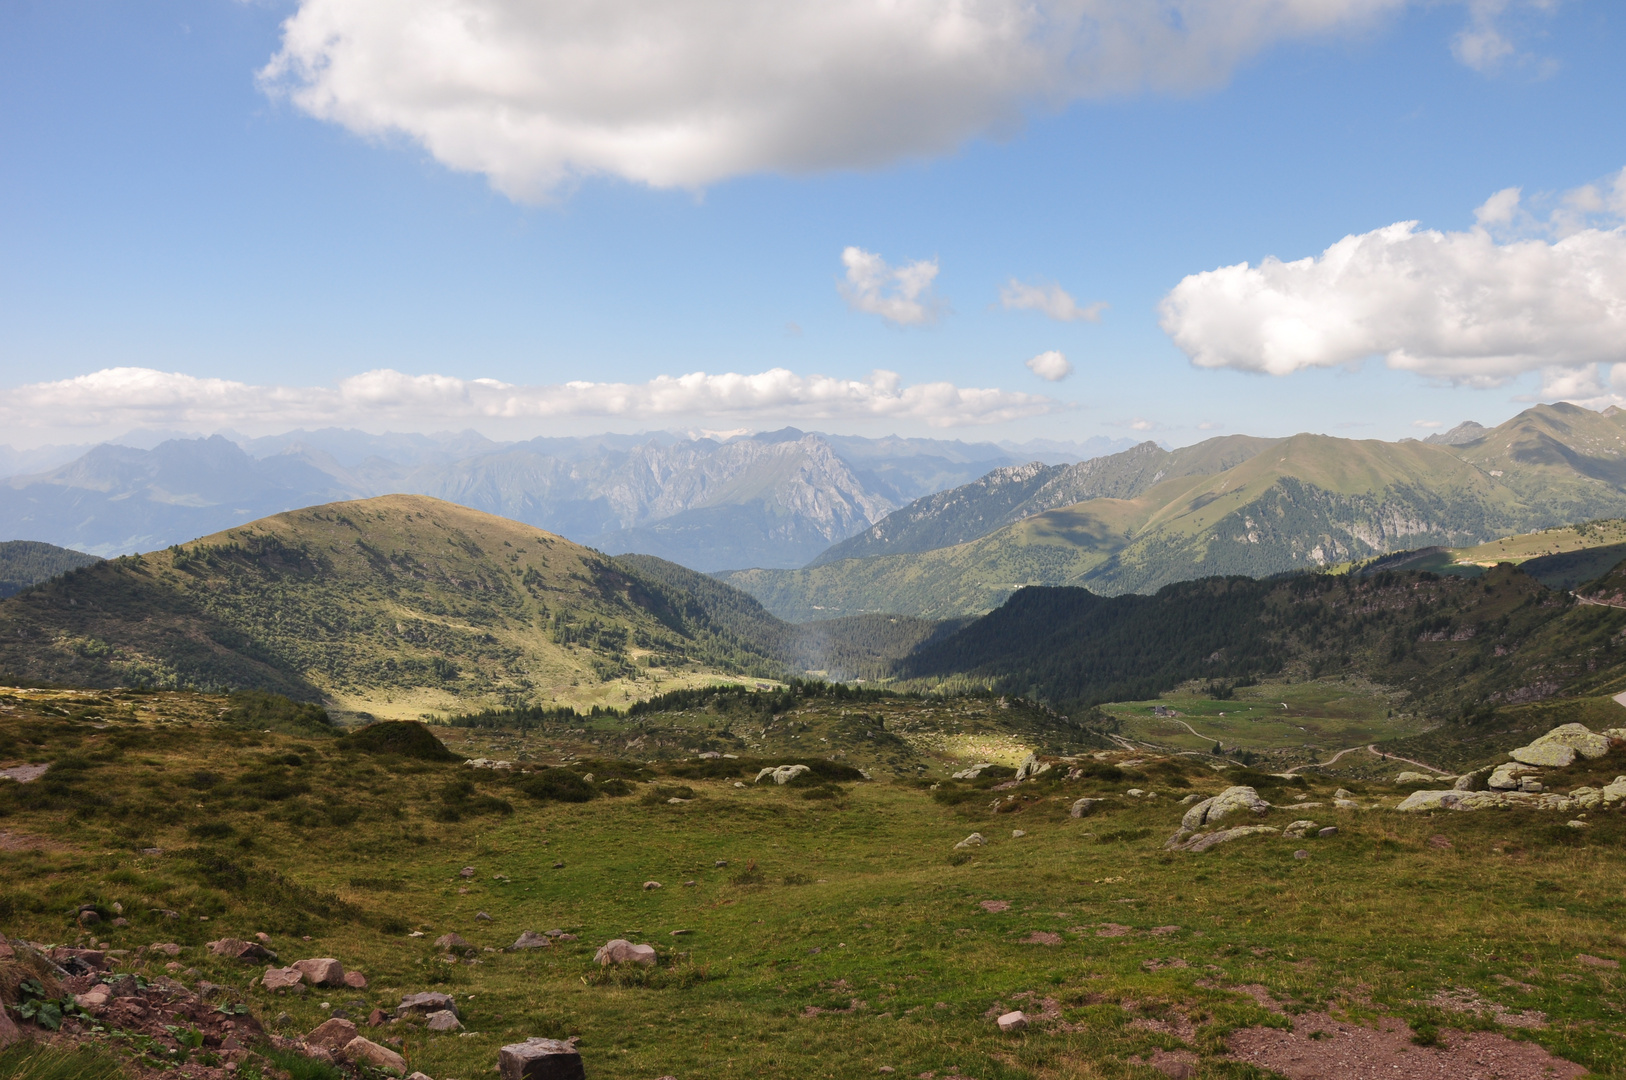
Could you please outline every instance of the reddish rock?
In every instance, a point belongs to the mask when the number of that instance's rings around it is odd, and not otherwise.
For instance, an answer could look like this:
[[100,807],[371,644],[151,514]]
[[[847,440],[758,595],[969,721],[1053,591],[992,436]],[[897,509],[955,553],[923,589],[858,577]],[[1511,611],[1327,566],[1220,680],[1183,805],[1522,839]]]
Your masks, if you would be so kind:
[[471,947],[469,943],[459,935],[455,933],[447,933],[436,939],[434,945],[438,948],[448,950],[465,950]]
[[449,995],[437,992],[422,992],[405,996],[396,1010],[399,1017],[414,1014],[425,1015],[443,1010],[457,1011],[455,1000]]
[[371,1065],[375,1067],[394,1071],[403,1075],[407,1072],[407,1064],[404,1058],[397,1052],[358,1035],[342,1049],[343,1058],[355,1065]]
[[347,987],[355,989],[365,989],[368,984],[366,977],[361,973],[357,971],[346,971],[343,977],[343,984]]
[[367,1021],[368,1027],[378,1027],[386,1023],[388,1016],[382,1009],[375,1008],[370,1013]]
[[206,944],[213,955],[250,962],[271,958],[272,954],[257,942],[249,942],[234,938],[223,938]]
[[273,990],[289,989],[300,984],[303,980],[303,973],[293,966],[286,968],[268,968],[262,977],[262,984],[266,989]]
[[150,951],[156,951],[172,957],[178,956],[182,950],[181,945],[174,943],[154,943],[148,947]]
[[1001,1031],[1008,1033],[1017,1032],[1026,1028],[1029,1022],[1027,1017],[1021,1010],[1006,1013],[998,1017],[997,1023]]
[[621,963],[636,963],[653,967],[657,961],[656,953],[652,946],[644,944],[634,944],[623,939],[614,939],[602,946],[595,954],[595,961],[601,965],[607,965]]
[[339,961],[333,958],[314,958],[295,961],[293,967],[303,973],[305,980],[315,986],[331,987],[344,986],[345,971]]
[[333,1018],[324,1022],[305,1036],[305,1042],[312,1045],[322,1046],[333,1051],[340,1050],[357,1037],[357,1029],[355,1024],[347,1019]]

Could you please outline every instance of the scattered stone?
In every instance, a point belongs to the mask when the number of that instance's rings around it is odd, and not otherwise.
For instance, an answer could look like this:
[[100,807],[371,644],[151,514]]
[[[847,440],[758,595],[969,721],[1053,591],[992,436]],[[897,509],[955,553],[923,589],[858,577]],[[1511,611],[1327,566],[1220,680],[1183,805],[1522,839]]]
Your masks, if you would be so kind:
[[434,944],[436,948],[448,950],[466,950],[472,947],[466,940],[456,933],[446,933],[435,940]]
[[1517,790],[1522,779],[1539,775],[1539,770],[1528,764],[1509,762],[1497,766],[1490,774],[1486,786],[1493,790]]
[[565,863],[561,861],[557,861],[551,865],[553,869],[561,869],[565,867]]
[[1448,850],[1454,848],[1449,838],[1442,835],[1434,835],[1429,837],[1426,843],[1428,847],[1438,850]]
[[1012,839],[1018,839],[1024,837],[1026,834],[1025,830],[1019,829],[1014,829],[1012,832]]
[[1143,797],[1146,793],[1143,789],[1135,788],[1131,788],[1126,791],[1126,794],[1131,797],[1138,798]]
[[458,877],[466,879],[471,879],[475,876],[476,872],[475,868],[471,866],[464,866],[458,873]]
[[643,883],[643,889],[649,891],[662,888],[661,882],[649,880]]
[[975,832],[953,846],[956,849],[964,849],[983,846],[987,843],[981,833]]
[[408,1074],[405,1080],[433,1080],[433,1078],[419,1071],[415,1071],[409,1074]]
[[368,1065],[405,1074],[407,1070],[407,1064],[404,1058],[397,1052],[358,1035],[342,1048],[343,1057],[353,1064]]
[[721,859],[714,861],[714,868],[722,868],[728,866],[728,860],[724,859]]
[[1002,1032],[1011,1033],[1022,1031],[1029,1025],[1029,1019],[1020,1009],[998,1016],[997,1023]]
[[1583,829],[1588,827],[1587,822],[1573,819],[1565,823],[1567,827],[1575,829]]
[[206,946],[213,955],[250,962],[255,962],[262,959],[272,958],[272,954],[257,942],[248,942],[233,938],[224,938],[214,941],[208,942]]
[[1088,815],[1095,806],[1104,800],[1086,797],[1077,799],[1071,806],[1069,812],[1070,816],[1074,818],[1081,818]]
[[1576,960],[1584,965],[1601,968],[1618,969],[1622,966],[1618,960],[1603,958],[1586,954],[1578,954]]
[[546,935],[527,930],[523,932],[510,948],[514,950],[545,948],[552,946],[552,940]]
[[330,1051],[339,1051],[357,1037],[357,1026],[349,1020],[342,1018],[332,1018],[325,1021],[306,1035],[304,1041],[311,1045],[320,1046]]
[[375,1008],[369,1014],[367,1022],[369,1027],[379,1027],[388,1021],[388,1015],[381,1009]]
[[624,939],[613,939],[597,950],[594,959],[598,964],[605,966],[622,963],[635,963],[647,966],[655,966],[657,958],[654,948],[646,944],[635,944]]
[[455,1000],[450,995],[438,992],[421,992],[405,996],[396,1010],[398,1016],[404,1017],[412,1014],[423,1015],[443,1010],[457,1011]]
[[572,1042],[532,1037],[521,1043],[503,1046],[499,1053],[498,1071],[502,1080],[584,1080],[585,1074],[580,1054]]
[[1335,799],[1342,799],[1349,800],[1354,798],[1354,794],[1346,789],[1340,788],[1335,791],[1334,796]]
[[994,914],[1000,913],[1008,910],[1011,906],[1009,902],[1001,900],[986,900],[979,903],[979,906],[989,913]]
[[1403,771],[1395,777],[1394,783],[1398,785],[1424,783],[1432,783],[1435,779],[1432,775],[1411,771]]
[[304,973],[293,967],[286,968],[267,968],[261,980],[263,988],[274,991],[292,988],[301,985]]
[[454,1012],[443,1010],[429,1014],[427,1018],[427,1029],[434,1032],[443,1032],[461,1030],[463,1026]]
[[354,989],[365,989],[368,984],[366,977],[361,973],[357,971],[345,971],[342,982],[346,987]]
[[775,784],[782,785],[811,770],[807,765],[793,764],[776,767],[768,767],[760,770],[754,782],[759,783],[765,778],[772,778]]
[[1180,800],[1180,805],[1187,806],[1200,801],[1204,798],[1201,794],[1194,793],[1186,796]]
[[1183,850],[1195,853],[1206,851],[1220,844],[1253,835],[1277,834],[1280,830],[1274,827],[1264,826],[1244,826],[1208,833],[1200,833],[1181,843],[1178,833],[1165,847],[1171,850]]
[[312,958],[296,961],[292,966],[303,973],[306,981],[312,985],[323,987],[335,987],[345,985],[343,967],[336,958]]
[[1310,858],[1310,852],[1300,848],[1293,853],[1295,859],[1306,859]]
[[492,916],[482,910],[476,914],[475,919],[478,921],[492,921]]
[[1338,834],[1339,830],[1336,826],[1321,828],[1316,835],[1321,838],[1329,838]]
[[980,762],[952,774],[952,779],[977,779],[984,770],[993,767],[994,763],[990,762]]
[[182,946],[176,943],[155,943],[147,947],[151,951],[161,952],[171,957],[176,957],[182,952]]
[[1261,798],[1253,787],[1234,786],[1217,795],[1192,806],[1182,818],[1182,829],[1195,830],[1206,824],[1210,824],[1236,811],[1243,810],[1262,816],[1270,810],[1270,804]]
[[1284,838],[1293,839],[1302,839],[1312,830],[1316,829],[1317,825],[1314,821],[1306,820],[1298,820],[1291,823],[1284,828],[1282,834]]

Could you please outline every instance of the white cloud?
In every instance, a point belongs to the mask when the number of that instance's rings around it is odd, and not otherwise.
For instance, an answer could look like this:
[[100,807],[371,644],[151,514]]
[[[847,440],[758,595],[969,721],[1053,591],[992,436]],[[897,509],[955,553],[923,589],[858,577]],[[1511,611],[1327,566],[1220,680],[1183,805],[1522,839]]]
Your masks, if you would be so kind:
[[1137,417],[1130,422],[1129,426],[1132,430],[1141,431],[1149,431],[1154,429],[1155,425],[1154,423],[1143,418]]
[[1590,185],[1557,197],[1554,212],[1543,223],[1523,210],[1517,188],[1499,192],[1478,209],[1476,227],[1459,233],[1423,230],[1413,221],[1343,238],[1319,256],[1285,263],[1273,257],[1187,276],[1161,302],[1162,327],[1196,364],[1283,375],[1307,368],[1353,365],[1370,356],[1382,356],[1389,367],[1457,384],[1496,386],[1527,372],[1543,372],[1546,396],[1561,386],[1600,385],[1596,365],[1626,362],[1626,227],[1620,223],[1626,200],[1625,170],[1606,190]]
[[1520,51],[1505,31],[1505,25],[1516,8],[1524,8],[1541,13],[1549,13],[1557,7],[1559,0],[1524,0],[1523,4],[1509,0],[1467,0],[1468,22],[1452,40],[1452,52],[1461,63],[1483,74],[1492,74],[1511,64],[1534,69],[1538,75],[1550,75],[1556,68],[1555,61]]
[[643,383],[575,382],[543,386],[520,386],[489,379],[466,380],[442,375],[409,375],[384,368],[344,379],[334,387],[257,385],[139,368],[111,368],[75,378],[16,387],[0,395],[0,427],[16,435],[44,429],[113,432],[135,427],[181,427],[263,433],[312,424],[433,430],[451,425],[520,424],[575,418],[655,420],[691,418],[893,420],[948,427],[1004,422],[1059,411],[1066,405],[1047,396],[939,382],[905,385],[898,374],[879,369],[863,380],[801,375],[780,368],[749,375],[733,373],[662,376]]
[[1012,278],[1000,290],[1001,303],[1005,310],[1035,310],[1059,321],[1078,321],[1099,322],[1102,312],[1109,306],[1104,302],[1095,302],[1081,308],[1071,296],[1057,284],[1043,285],[1031,285]]
[[852,309],[878,315],[895,325],[922,325],[936,321],[941,312],[941,303],[930,290],[940,269],[937,260],[921,260],[894,268],[878,255],[850,245],[842,251],[842,261],[846,270],[846,279],[837,287]]
[[1027,361],[1026,365],[1033,373],[1046,380],[1054,382],[1061,381],[1073,372],[1073,366],[1060,351],[1050,350],[1039,354]]
[[1033,109],[1059,109],[1074,100],[1152,91],[1181,93],[1221,85],[1239,65],[1279,42],[1360,30],[1416,0],[820,0],[300,0],[282,27],[281,48],[260,73],[262,85],[309,114],[368,137],[405,134],[450,168],[486,175],[495,187],[517,200],[541,200],[578,177],[608,175],[659,187],[695,187],[742,174],[872,167],[951,151],[974,136],[1010,133]]
[[1421,429],[1436,429],[1444,426],[1442,421],[1434,420],[1425,420],[1419,419],[1412,422],[1413,427]]

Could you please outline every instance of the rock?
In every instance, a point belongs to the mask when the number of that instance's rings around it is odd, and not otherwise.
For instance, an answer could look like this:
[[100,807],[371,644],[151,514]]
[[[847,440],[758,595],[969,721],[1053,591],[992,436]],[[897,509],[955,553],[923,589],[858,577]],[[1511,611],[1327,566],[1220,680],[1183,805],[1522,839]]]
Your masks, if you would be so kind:
[[82,910],[78,916],[78,921],[81,926],[89,926],[97,924],[101,922],[101,918],[99,914],[93,910]]
[[111,989],[108,985],[99,983],[83,993],[74,995],[75,1003],[81,1008],[94,1013],[107,1004],[111,996]]
[[1508,754],[1517,762],[1532,766],[1565,767],[1573,763],[1578,754],[1575,748],[1561,743],[1543,743],[1539,742],[1512,750]]
[[346,987],[354,989],[365,989],[368,985],[366,977],[361,973],[357,971],[345,971],[342,982]]
[[1019,766],[1014,779],[1021,780],[1037,776],[1051,769],[1051,764],[1040,761],[1035,753],[1030,753]]
[[507,1045],[500,1048],[498,1068],[501,1080],[586,1080],[580,1053],[571,1042],[532,1037],[522,1043]]
[[765,778],[771,777],[776,784],[782,785],[803,774],[812,771],[807,765],[793,764],[776,767],[768,767],[760,770],[754,782],[759,783]]
[[1339,831],[1337,827],[1326,827],[1319,830],[1317,834],[1319,838],[1329,838],[1338,834]]
[[981,833],[972,833],[971,835],[954,845],[954,849],[964,849],[983,846],[987,843]]
[[1417,812],[1441,809],[1454,809],[1465,794],[1454,789],[1447,790],[1424,790],[1414,792],[1395,808],[1399,811],[1408,812]]
[[1131,788],[1126,791],[1126,794],[1131,797],[1138,798],[1143,797],[1146,793],[1143,789],[1135,788]]
[[267,968],[261,980],[263,988],[274,991],[288,989],[300,985],[303,980],[303,972],[293,967],[285,968]]
[[208,942],[206,946],[213,955],[250,962],[255,962],[262,959],[271,958],[272,954],[257,942],[248,942],[233,938],[224,938],[214,941]]
[[323,1047],[331,1051],[340,1051],[356,1038],[358,1033],[356,1025],[348,1019],[333,1018],[325,1021],[305,1036],[304,1041],[309,1044]]
[[492,921],[492,916],[482,910],[475,915],[476,921]]
[[952,779],[975,779],[979,777],[982,771],[993,766],[994,763],[988,762],[981,762],[959,771],[952,774]]
[[527,930],[523,932],[510,948],[514,950],[545,948],[552,946],[552,940],[546,935]]
[[1236,811],[1246,810],[1257,815],[1264,815],[1270,808],[1270,804],[1259,797],[1254,787],[1234,786],[1215,796],[1193,805],[1182,818],[1182,828],[1195,830],[1205,824],[1210,824]]
[[429,1014],[427,1018],[427,1029],[436,1032],[443,1032],[461,1030],[463,1026],[454,1012],[443,1010]]
[[6,1047],[24,1038],[22,1031],[11,1017],[8,1010],[0,1006],[0,1048]]
[[343,1047],[342,1054],[345,1059],[354,1065],[370,1065],[377,1068],[388,1070],[404,1075],[407,1070],[407,1063],[401,1055],[393,1050],[373,1042],[365,1037],[358,1036]]
[[1353,793],[1344,788],[1338,788],[1334,794],[1334,799],[1352,800],[1354,797]]
[[1282,834],[1285,838],[1296,839],[1304,838],[1309,832],[1317,827],[1315,822],[1308,820],[1299,820],[1291,823],[1284,828]]
[[460,878],[471,879],[475,876],[476,872],[475,868],[471,866],[465,866],[459,870],[458,875]]
[[333,958],[313,958],[295,961],[292,966],[303,973],[306,981],[315,986],[330,987],[343,986],[345,972],[339,961]]
[[647,891],[656,890],[662,888],[661,882],[649,880],[643,883],[643,889]]
[[1029,1023],[1028,1017],[1021,1010],[1017,1010],[998,1016],[997,1023],[1001,1031],[1007,1033],[1018,1032],[1025,1029]]
[[423,1015],[444,1010],[457,1012],[455,1000],[449,995],[437,992],[421,992],[405,996],[396,1010],[397,1015],[403,1017],[414,1014]]
[[1567,827],[1575,829],[1583,829],[1588,827],[1588,823],[1580,820],[1570,820],[1565,823]]
[[447,933],[436,939],[434,943],[435,947],[446,950],[466,950],[472,947],[466,940],[456,933]]
[[1025,830],[1019,829],[1012,830],[1012,839],[1018,839],[1024,837],[1026,834]]
[[1186,796],[1179,801],[1180,805],[1188,806],[1194,803],[1202,801],[1203,796],[1197,793],[1193,793]]
[[1539,775],[1539,770],[1529,765],[1516,762],[1509,762],[1498,766],[1491,772],[1486,785],[1490,790],[1516,790],[1519,786],[1520,780],[1525,777]]
[[1394,783],[1398,785],[1425,783],[1431,783],[1435,780],[1432,775],[1411,771],[1403,771],[1395,777]]
[[174,943],[155,943],[147,947],[151,951],[158,951],[172,957],[178,956],[182,950],[181,945]]
[[1198,834],[1182,845],[1183,849],[1189,852],[1198,853],[1208,850],[1220,844],[1252,835],[1277,834],[1280,830],[1274,827],[1262,826],[1243,826],[1230,829],[1207,833]]
[[1359,810],[1360,806],[1357,802],[1351,799],[1337,798],[1334,801],[1334,808],[1342,810]]
[[611,964],[628,963],[635,963],[654,967],[657,961],[656,953],[652,946],[644,944],[634,944],[624,939],[613,939],[597,950],[594,959],[598,964],[606,966]]
[[1571,723],[1556,727],[1533,742],[1530,746],[1551,745],[1563,745],[1575,750],[1578,755],[1589,760],[1600,758],[1608,754],[1610,749],[1610,738],[1605,734],[1594,733],[1583,725],[1578,723]]
[[415,1071],[409,1074],[408,1074],[405,1080],[433,1080],[433,1078],[419,1071]]
[[1294,852],[1293,855],[1295,859],[1306,859],[1310,858],[1310,854],[1307,850],[1299,849]]
[[1086,797],[1077,799],[1071,806],[1069,812],[1070,816],[1074,818],[1081,818],[1088,815],[1095,806],[1104,800]]

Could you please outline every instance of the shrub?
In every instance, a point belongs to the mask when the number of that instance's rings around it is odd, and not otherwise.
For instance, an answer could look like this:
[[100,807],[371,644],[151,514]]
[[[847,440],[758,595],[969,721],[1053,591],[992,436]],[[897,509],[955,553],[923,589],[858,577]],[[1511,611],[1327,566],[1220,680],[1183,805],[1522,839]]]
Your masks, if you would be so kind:
[[597,793],[592,784],[570,769],[553,767],[539,770],[520,780],[516,786],[526,795],[540,801],[554,801],[579,803],[591,800]]
[[447,749],[429,730],[424,724],[414,721],[385,721],[369,725],[339,739],[340,747],[372,753],[385,754],[428,761],[456,761],[460,758]]
[[227,723],[255,729],[272,729],[302,733],[313,732],[332,732],[331,720],[326,710],[320,705],[308,702],[297,702],[278,694],[248,689],[229,695],[233,706],[220,717]]

